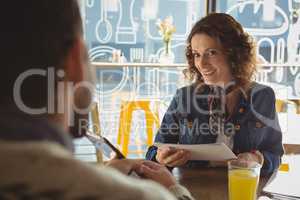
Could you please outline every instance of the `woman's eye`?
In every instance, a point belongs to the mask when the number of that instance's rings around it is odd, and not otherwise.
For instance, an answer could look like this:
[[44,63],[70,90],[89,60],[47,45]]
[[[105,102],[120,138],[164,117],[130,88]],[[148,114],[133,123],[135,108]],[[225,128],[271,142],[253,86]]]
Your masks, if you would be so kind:
[[193,57],[195,58],[199,58],[200,56],[200,54],[198,53],[193,53]]
[[210,57],[216,55],[217,53],[217,51],[215,50],[209,50],[208,52],[207,50],[207,55]]

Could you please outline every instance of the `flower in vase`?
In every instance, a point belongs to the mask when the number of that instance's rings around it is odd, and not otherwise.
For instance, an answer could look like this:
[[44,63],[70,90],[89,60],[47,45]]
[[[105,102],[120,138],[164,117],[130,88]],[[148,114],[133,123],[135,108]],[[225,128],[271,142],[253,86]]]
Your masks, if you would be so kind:
[[157,23],[156,24],[158,28],[159,32],[159,33],[162,37],[162,39],[165,44],[165,53],[168,54],[169,52],[169,45],[173,34],[176,30],[175,26],[173,24],[173,17],[171,16],[169,16],[164,19],[165,20],[158,19]]

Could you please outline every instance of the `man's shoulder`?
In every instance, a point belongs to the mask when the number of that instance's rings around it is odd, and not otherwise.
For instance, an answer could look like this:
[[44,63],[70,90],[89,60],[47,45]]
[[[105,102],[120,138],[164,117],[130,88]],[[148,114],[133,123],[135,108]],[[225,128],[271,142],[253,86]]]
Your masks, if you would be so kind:
[[[8,192],[14,195],[19,193],[14,188],[25,190],[38,198],[36,199],[51,198],[51,195],[59,195],[60,199],[71,199],[78,198],[97,199],[101,198],[120,199],[164,199],[163,196],[170,197],[165,199],[173,199],[170,193],[169,193],[154,182],[144,181],[128,177],[116,170],[99,164],[92,164],[83,162],[73,158],[72,153],[66,150],[61,145],[47,142],[0,142],[0,158],[2,162],[0,164],[0,199],[2,193]],[[148,189],[157,191],[157,193],[151,193]],[[37,190],[41,192],[32,192]],[[124,198],[125,193],[127,198]]]
[[[76,194],[76,188],[84,193],[84,192],[89,191],[91,195],[95,195],[97,196],[104,191],[98,192],[94,187],[100,188],[105,186],[108,179],[104,173],[87,164],[73,158],[72,153],[66,150],[61,145],[49,142],[1,142],[0,153],[0,158],[3,162],[0,166],[0,173],[1,177],[0,184],[0,190],[5,192],[5,188],[10,188],[12,189],[18,186],[20,190],[25,190],[33,195],[42,199],[47,198],[54,194],[53,191],[56,191],[61,198],[59,199],[69,199],[69,197]],[[17,191],[12,190],[7,192],[17,193]],[[8,155],[4,153],[9,151]],[[69,189],[71,185],[73,189]]]
[[[13,106],[9,106],[1,105],[0,108],[1,111],[0,116],[0,130],[1,128],[0,140],[9,141],[19,142],[19,144],[25,144],[31,141],[48,141],[54,143],[58,143],[62,145],[66,148],[71,151],[73,150],[73,145],[72,140],[69,133],[65,133],[61,126],[57,125],[56,123],[52,123],[45,117],[34,117],[31,115],[25,113]],[[39,146],[42,147],[43,145]]]

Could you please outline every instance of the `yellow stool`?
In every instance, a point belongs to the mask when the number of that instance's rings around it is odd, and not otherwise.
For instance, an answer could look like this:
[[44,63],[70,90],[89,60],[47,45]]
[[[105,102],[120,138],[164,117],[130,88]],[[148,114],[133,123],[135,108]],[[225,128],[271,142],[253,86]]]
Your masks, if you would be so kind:
[[92,124],[93,122],[92,127],[94,134],[101,136],[100,122],[99,113],[98,104],[94,102],[92,106],[91,114]]
[[[126,157],[128,154],[128,148],[130,136],[130,132],[132,119],[132,115],[135,110],[143,110],[145,113],[146,126],[147,138],[147,145],[150,146],[153,144],[153,128],[154,122],[158,128],[160,126],[158,109],[153,113],[150,108],[150,106],[151,100],[137,100],[135,101],[122,101],[121,104],[120,118],[118,135],[117,142],[121,147],[122,145],[122,152]],[[159,102],[154,102],[157,103]],[[157,105],[156,108],[158,107]]]
[[[97,135],[101,136],[100,122],[99,113],[98,104],[95,102],[93,102],[91,113],[92,125],[93,133]],[[98,163],[103,163],[103,159],[102,152],[98,149],[96,149],[97,164]]]
[[289,165],[288,163],[283,163],[280,165],[278,170],[281,171],[288,172],[290,170]]
[[293,102],[296,108],[296,113],[299,114],[300,114],[300,99],[289,99],[287,100]]
[[278,113],[285,112],[286,111],[285,107],[287,102],[285,100],[277,99],[276,98],[276,103],[275,104],[276,108],[276,112]]

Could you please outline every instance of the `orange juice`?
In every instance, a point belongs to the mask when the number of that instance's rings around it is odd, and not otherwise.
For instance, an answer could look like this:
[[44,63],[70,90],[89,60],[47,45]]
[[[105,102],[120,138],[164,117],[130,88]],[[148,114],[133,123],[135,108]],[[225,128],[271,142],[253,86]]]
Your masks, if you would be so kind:
[[256,200],[256,195],[257,187],[259,180],[259,176],[258,174],[246,169],[233,169],[235,170],[230,170],[228,174],[229,182],[229,200]]

